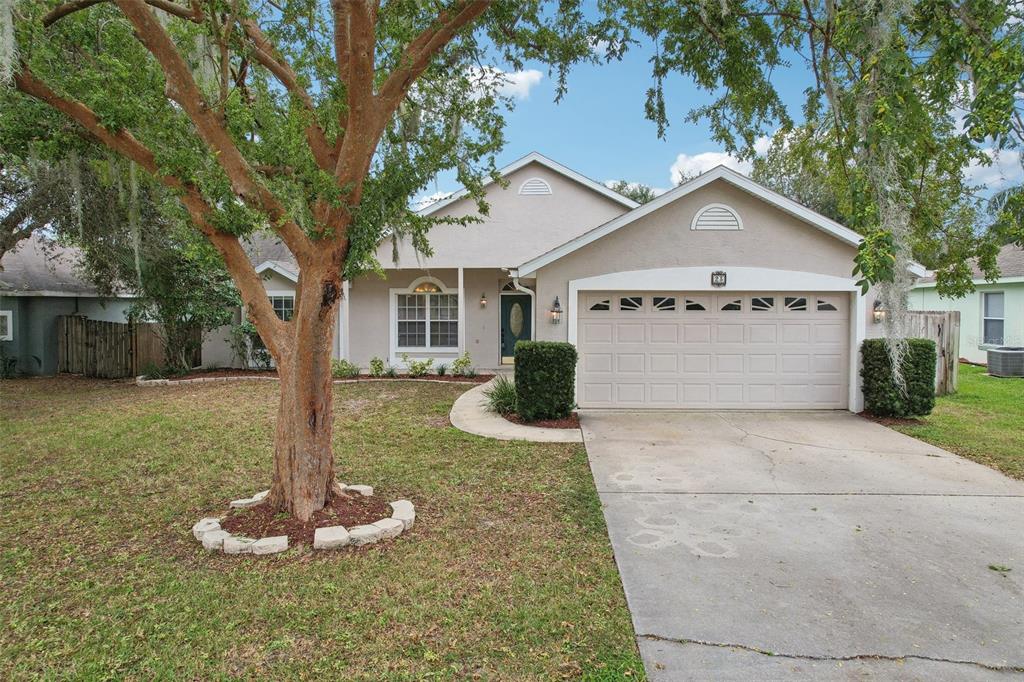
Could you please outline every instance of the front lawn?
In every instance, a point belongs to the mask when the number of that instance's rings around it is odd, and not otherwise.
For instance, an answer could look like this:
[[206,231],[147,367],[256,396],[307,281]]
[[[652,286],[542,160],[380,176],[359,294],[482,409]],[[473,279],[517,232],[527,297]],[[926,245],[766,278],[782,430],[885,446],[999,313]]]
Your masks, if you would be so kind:
[[899,431],[995,468],[1015,478],[1024,478],[1024,379],[998,378],[988,376],[984,367],[960,364],[959,389],[956,394],[937,398],[935,410],[919,424],[903,424],[892,427]]
[[329,554],[305,550],[261,558],[207,554],[188,532],[195,520],[268,486],[277,386],[270,382],[232,382],[143,389],[125,383],[63,378],[0,383],[0,622],[0,678],[153,679],[263,678],[267,679],[640,678],[644,675],[583,446],[499,442],[467,435],[447,425],[446,413],[465,385],[390,383],[336,385],[336,452],[342,481],[372,484],[387,499],[409,498],[417,505],[417,525],[394,542]]

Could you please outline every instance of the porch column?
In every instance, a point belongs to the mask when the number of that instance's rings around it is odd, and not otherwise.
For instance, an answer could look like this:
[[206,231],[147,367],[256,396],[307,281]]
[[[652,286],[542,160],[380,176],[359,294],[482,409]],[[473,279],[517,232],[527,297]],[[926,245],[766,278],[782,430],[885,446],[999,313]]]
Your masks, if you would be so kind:
[[458,314],[459,320],[457,328],[458,332],[458,352],[460,356],[465,352],[465,331],[467,322],[466,315],[464,277],[464,268],[458,267]]

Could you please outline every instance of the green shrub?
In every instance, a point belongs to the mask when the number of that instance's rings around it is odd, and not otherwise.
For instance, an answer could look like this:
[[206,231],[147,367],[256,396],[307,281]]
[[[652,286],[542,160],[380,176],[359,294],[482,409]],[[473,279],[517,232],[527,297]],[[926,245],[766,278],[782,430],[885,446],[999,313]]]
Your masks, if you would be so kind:
[[465,352],[451,363],[451,370],[453,375],[458,376],[466,376],[468,371],[470,371],[472,362],[469,351]]
[[515,380],[518,414],[527,421],[535,421],[541,419],[559,419],[569,416],[574,406],[574,387],[577,358],[577,352],[574,346],[566,342],[520,341],[515,346]]
[[902,417],[929,415],[935,404],[934,384],[936,368],[936,350],[934,341],[923,339],[908,339],[909,352],[902,369],[906,385],[906,392],[901,391],[892,379],[892,367],[884,339],[866,339],[861,346],[862,365],[861,374],[866,411],[877,416]]
[[436,372],[438,376],[446,376],[448,368],[447,364],[441,363],[436,368]]
[[422,360],[412,360],[408,355],[403,353],[402,358],[403,363],[407,366],[409,377],[416,378],[422,377],[428,374],[433,364],[433,359],[429,358]]
[[333,378],[351,378],[360,375],[360,368],[352,363],[345,359],[332,359],[331,364],[331,370]]
[[370,360],[369,367],[369,372],[371,377],[380,377],[385,375],[385,363],[380,357],[374,357]]
[[389,365],[388,365],[383,372],[383,376],[390,378],[394,378],[397,377],[397,372],[395,368]]
[[517,400],[516,389],[515,383],[506,376],[500,375],[494,381],[489,388],[484,391],[485,396],[488,409],[494,412],[504,415],[515,413]]

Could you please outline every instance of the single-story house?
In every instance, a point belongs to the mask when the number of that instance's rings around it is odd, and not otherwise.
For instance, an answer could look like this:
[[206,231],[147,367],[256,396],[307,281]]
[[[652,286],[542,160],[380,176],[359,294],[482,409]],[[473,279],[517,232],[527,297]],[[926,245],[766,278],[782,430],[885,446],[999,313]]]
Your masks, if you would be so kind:
[[1002,246],[996,260],[1001,276],[994,282],[987,281],[975,262],[971,263],[975,291],[959,299],[946,298],[937,294],[935,277],[928,276],[921,278],[912,289],[908,307],[913,310],[955,310],[960,312],[960,356],[972,362],[987,363],[987,349],[1005,346],[1024,347],[1024,249],[1014,244]]
[[79,257],[77,250],[61,246],[38,234],[24,240],[0,259],[0,362],[13,358],[15,371],[20,374],[35,375],[54,375],[57,370],[57,317],[63,315],[82,315],[94,320],[124,323],[132,299],[123,297],[105,297],[76,273]]
[[[378,255],[387,276],[370,275],[345,283],[334,354],[365,368],[374,356],[400,367],[403,355],[446,363],[467,351],[478,368],[492,370],[512,362],[515,341],[526,339],[569,341],[579,348],[577,402],[583,408],[862,409],[857,352],[871,318],[871,295],[861,297],[851,272],[859,234],[724,167],[718,167],[641,205],[540,154],[531,153],[501,170],[505,183],[488,186],[489,215],[479,225],[434,227],[429,235],[433,256],[418,256],[409,244],[400,244],[395,262],[390,242],[381,245]],[[282,317],[291,315],[297,269],[286,249],[270,247],[252,259],[267,278],[268,293]],[[426,214],[465,215],[477,211],[474,201],[461,191],[422,210]]]

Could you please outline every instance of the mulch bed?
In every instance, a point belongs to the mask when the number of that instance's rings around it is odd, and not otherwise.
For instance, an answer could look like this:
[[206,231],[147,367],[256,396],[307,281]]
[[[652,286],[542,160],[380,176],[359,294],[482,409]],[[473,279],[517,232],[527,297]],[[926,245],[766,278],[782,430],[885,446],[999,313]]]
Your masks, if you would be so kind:
[[[245,377],[277,377],[277,370],[225,369],[218,369],[206,371],[193,372],[177,376],[166,377],[172,381],[206,378]],[[458,383],[485,383],[494,377],[488,374],[482,374],[470,377],[446,375],[441,376],[432,374],[421,377],[411,377],[407,374],[398,374],[393,377],[373,377],[365,375],[350,378],[359,381],[378,381],[392,379],[444,381]]]
[[510,414],[502,415],[505,419],[516,424],[546,428],[565,429],[579,429],[580,425],[577,413],[573,412],[568,417],[561,419],[537,420],[539,421],[528,422],[516,414]]
[[221,528],[232,534],[256,539],[284,535],[288,535],[290,547],[300,544],[312,545],[315,529],[322,527],[342,525],[347,528],[369,524],[391,516],[393,510],[386,501],[376,495],[368,497],[353,493],[350,497],[335,496],[325,508],[315,513],[309,522],[303,523],[292,517],[276,511],[264,503],[246,509],[232,510],[221,523]]
[[911,425],[922,425],[926,423],[924,420],[916,418],[909,418],[889,417],[874,415],[861,411],[860,416],[870,421],[886,426]]

